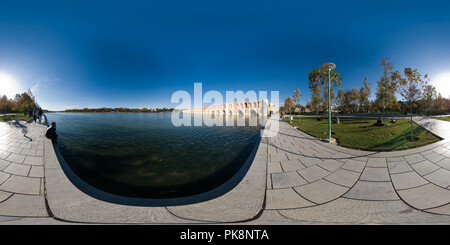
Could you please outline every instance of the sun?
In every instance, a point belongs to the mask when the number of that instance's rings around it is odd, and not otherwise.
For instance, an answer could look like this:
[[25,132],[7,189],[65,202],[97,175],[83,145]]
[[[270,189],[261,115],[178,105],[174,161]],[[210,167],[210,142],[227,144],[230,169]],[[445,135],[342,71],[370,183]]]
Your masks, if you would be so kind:
[[441,95],[445,98],[449,98],[450,94],[450,72],[448,73],[444,73],[440,74],[434,79],[432,79],[432,83],[436,88],[437,93],[441,93]]
[[0,72],[0,96],[6,95],[8,98],[12,98],[18,93],[19,93],[15,79],[11,76],[7,74],[3,73]]

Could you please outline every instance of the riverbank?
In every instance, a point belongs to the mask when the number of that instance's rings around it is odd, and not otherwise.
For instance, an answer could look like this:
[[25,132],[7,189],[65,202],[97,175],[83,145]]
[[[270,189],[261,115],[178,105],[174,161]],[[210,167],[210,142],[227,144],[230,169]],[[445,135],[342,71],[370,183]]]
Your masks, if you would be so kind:
[[[281,120],[278,133],[275,137],[262,139],[252,160],[247,162],[248,170],[239,172],[233,188],[224,194],[211,199],[189,204],[169,205],[152,200],[153,204],[141,202],[119,204],[113,202],[100,192],[94,190],[98,195],[88,195],[89,187],[66,169],[65,163],[58,157],[59,153],[49,140],[44,138],[40,134],[32,134],[33,143],[43,140],[44,158],[44,196],[37,195],[42,202],[18,202],[11,198],[0,201],[0,224],[30,224],[111,223],[116,224],[135,223],[158,224],[216,224],[220,223],[257,225],[262,224],[450,224],[450,135],[449,131],[450,123],[428,118],[415,118],[415,122],[444,139],[438,142],[425,146],[397,152],[379,152],[354,150],[325,143],[294,128]],[[14,128],[6,123],[0,123],[0,159],[9,163],[17,142],[23,151],[28,148],[24,142],[23,148],[18,141],[23,139],[19,128]],[[0,186],[0,191],[10,193],[7,187],[5,180]],[[45,129],[45,125],[34,124],[26,126]],[[46,210],[43,216],[36,216],[39,212],[29,210]],[[12,175],[3,169],[3,174]],[[19,197],[24,194],[14,193]]]
[[[350,117],[341,117],[338,123],[332,123],[331,127],[332,131],[332,138],[335,138],[340,146],[346,147],[359,150],[384,151],[396,151],[409,149],[422,146],[442,140],[440,138],[430,133],[413,122],[414,141],[411,141],[411,127],[409,119],[395,119],[395,122],[384,118],[381,123],[390,126],[372,126],[377,120],[366,118],[362,119]],[[316,117],[297,117],[290,121],[288,117],[284,120],[306,133],[320,139],[324,139],[328,137],[328,119],[324,118],[318,122]]]

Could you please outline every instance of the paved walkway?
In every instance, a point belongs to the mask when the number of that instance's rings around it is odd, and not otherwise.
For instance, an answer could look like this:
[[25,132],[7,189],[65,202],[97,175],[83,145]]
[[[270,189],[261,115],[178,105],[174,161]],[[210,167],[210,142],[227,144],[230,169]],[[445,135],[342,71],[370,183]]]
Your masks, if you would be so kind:
[[[25,217],[49,217],[45,204],[44,191],[44,172],[43,149],[43,138],[45,127],[36,123],[30,124],[23,122],[20,124],[10,122],[6,123],[0,123],[0,221],[5,221],[16,220]],[[22,134],[23,130],[27,131],[26,137]]]
[[[374,223],[450,224],[450,129],[450,122],[424,118],[415,118],[415,122],[444,139],[431,145],[397,152],[373,152],[353,150],[324,143],[292,127],[284,122],[280,122],[280,132],[275,138],[263,139],[254,152],[252,161],[246,163],[244,169],[225,185],[217,190],[194,197],[174,200],[129,199],[103,193],[85,184],[68,169],[65,162],[58,160],[59,151],[54,151],[50,141],[43,137],[45,126],[36,124],[22,124],[0,123],[0,224],[46,224],[71,222],[94,223],[206,223],[243,222],[247,224]],[[28,129],[28,139],[22,135],[22,126]]]
[[436,134],[442,136],[444,140],[423,147],[395,152],[371,152],[354,150],[327,144],[308,135],[281,121],[279,136],[269,139],[268,156],[267,190],[265,212],[269,221],[293,220],[313,222],[378,223],[426,223],[433,222],[450,224],[450,123],[426,118],[416,118],[416,122]]

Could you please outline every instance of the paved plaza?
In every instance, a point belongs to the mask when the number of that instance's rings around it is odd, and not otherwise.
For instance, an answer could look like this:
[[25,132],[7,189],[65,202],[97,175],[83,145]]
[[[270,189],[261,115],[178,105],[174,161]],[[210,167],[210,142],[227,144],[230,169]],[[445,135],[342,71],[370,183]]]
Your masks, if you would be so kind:
[[[179,224],[202,223],[284,224],[450,224],[450,123],[424,117],[416,117],[415,122],[444,140],[422,147],[396,152],[374,152],[354,150],[325,143],[304,133],[281,121],[278,136],[270,138],[262,138],[249,159],[235,177],[217,189],[192,197],[157,200],[120,197],[100,191],[86,184],[71,171],[60,154],[44,136],[46,126],[34,123],[0,123],[0,224],[60,224],[85,223],[141,223],[158,224],[175,223]],[[25,138],[22,132],[25,127],[28,133]]]

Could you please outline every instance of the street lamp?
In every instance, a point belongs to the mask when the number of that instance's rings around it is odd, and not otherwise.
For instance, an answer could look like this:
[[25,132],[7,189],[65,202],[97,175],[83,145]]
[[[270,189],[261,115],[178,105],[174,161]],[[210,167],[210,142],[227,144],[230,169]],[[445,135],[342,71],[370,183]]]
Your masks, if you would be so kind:
[[327,141],[331,143],[332,139],[331,138],[331,94],[331,83],[330,79],[331,70],[335,69],[336,67],[337,66],[333,63],[326,63],[322,65],[323,70],[324,69],[327,69],[328,71],[328,139]]

